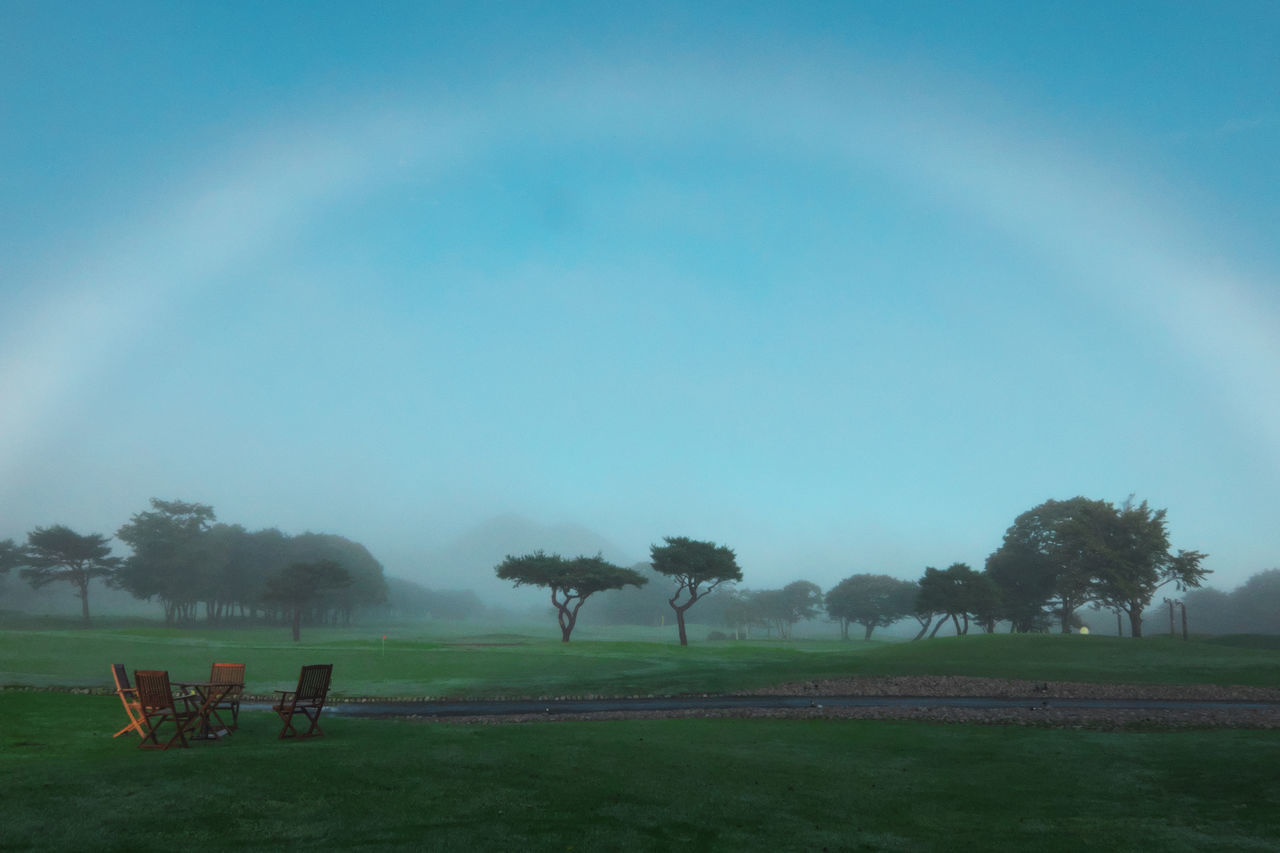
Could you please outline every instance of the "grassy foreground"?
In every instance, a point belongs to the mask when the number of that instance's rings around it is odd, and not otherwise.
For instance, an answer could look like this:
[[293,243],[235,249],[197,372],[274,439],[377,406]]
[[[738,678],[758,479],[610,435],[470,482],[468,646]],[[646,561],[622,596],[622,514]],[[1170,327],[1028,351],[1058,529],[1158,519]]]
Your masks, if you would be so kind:
[[[246,711],[241,730],[223,741],[162,753],[141,752],[132,738],[111,739],[124,717],[115,696],[0,689],[0,850],[170,850],[180,847],[241,849],[613,850],[1153,851],[1280,851],[1280,733],[1242,730],[1112,732],[842,720],[703,719],[476,725],[325,717],[325,739],[281,743],[273,714]],[[333,662],[339,693],[383,696],[607,694],[721,692],[783,681],[850,675],[949,674],[1123,682],[1280,684],[1280,651],[1263,645],[1057,636],[978,636],[899,644],[820,642],[675,644],[587,635],[567,645],[541,635],[398,630],[385,643],[370,631],[311,631],[296,645],[276,631],[204,632],[136,627],[0,631],[0,685],[105,688],[110,663],[170,669],[178,679],[203,675],[212,660],[245,661],[252,692],[292,686],[302,663]]]
[[246,712],[242,730],[222,741],[164,753],[144,753],[130,740],[109,738],[120,716],[113,697],[7,691],[0,693],[0,850],[290,849],[573,850],[794,850],[1173,851],[1280,850],[1280,737],[1265,731],[1197,731],[1128,733],[835,720],[661,720],[487,726],[329,718],[323,740],[279,742],[273,715]]

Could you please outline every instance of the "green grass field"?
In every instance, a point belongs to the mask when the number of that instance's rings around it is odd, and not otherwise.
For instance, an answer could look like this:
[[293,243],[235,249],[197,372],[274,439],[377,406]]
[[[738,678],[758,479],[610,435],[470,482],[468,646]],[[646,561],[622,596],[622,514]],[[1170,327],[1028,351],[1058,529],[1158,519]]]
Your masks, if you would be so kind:
[[[125,720],[114,696],[8,689],[0,692],[0,850],[157,850],[191,846],[260,850],[310,845],[324,849],[550,850],[1135,850],[1280,850],[1280,735],[1273,731],[1180,730],[1123,732],[843,720],[702,719],[477,725],[325,717],[323,740],[281,742],[271,713],[244,712],[240,731],[222,741],[161,753],[136,750],[136,740],[109,737]],[[384,654],[380,637],[355,630],[308,631],[297,645],[276,631],[204,632],[141,627],[85,629],[0,630],[0,681],[11,686],[105,687],[112,661],[134,668],[169,668],[176,678],[199,676],[213,659],[244,660],[254,692],[292,685],[300,663],[334,662],[336,688],[349,695],[556,695],[715,692],[779,681],[856,674],[933,673],[1128,682],[1280,684],[1280,651],[1259,644],[1047,636],[977,636],[908,644],[817,642],[677,645],[588,635],[565,646],[541,633],[487,634],[434,630],[391,632]]]
[[292,687],[301,664],[322,662],[335,664],[334,689],[338,696],[522,696],[670,694],[688,692],[720,693],[783,682],[855,675],[963,675],[1120,683],[1205,683],[1280,686],[1280,653],[1276,649],[1157,637],[1140,641],[1107,637],[1068,635],[974,635],[911,643],[877,643],[829,641],[697,643],[686,648],[669,641],[640,641],[633,629],[621,633],[633,639],[614,640],[605,632],[588,633],[566,645],[547,632],[473,634],[461,628],[402,629],[383,635],[354,629],[307,630],[297,644],[281,629],[240,631],[177,630],[154,627],[112,628],[0,629],[0,685],[109,688],[109,664],[124,663],[128,669],[167,669],[179,680],[205,676],[212,659],[245,662],[247,690],[259,694]]

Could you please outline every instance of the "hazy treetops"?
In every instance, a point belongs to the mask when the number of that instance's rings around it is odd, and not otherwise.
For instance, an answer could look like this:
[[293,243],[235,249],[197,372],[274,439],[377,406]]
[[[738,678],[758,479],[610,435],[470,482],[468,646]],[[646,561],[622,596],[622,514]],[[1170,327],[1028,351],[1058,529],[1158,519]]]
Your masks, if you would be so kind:
[[664,537],[665,545],[651,545],[651,564],[654,570],[673,579],[677,585],[674,593],[668,601],[676,614],[681,645],[688,645],[684,613],[695,603],[723,583],[743,580],[733,549],[712,542],[693,540],[687,537]]
[[517,585],[529,585],[550,588],[551,602],[556,609],[562,633],[562,641],[568,642],[583,604],[593,593],[630,586],[641,587],[649,580],[636,571],[611,564],[598,555],[593,557],[581,556],[567,560],[559,555],[537,551],[520,557],[509,556],[494,569],[499,578],[512,581]]

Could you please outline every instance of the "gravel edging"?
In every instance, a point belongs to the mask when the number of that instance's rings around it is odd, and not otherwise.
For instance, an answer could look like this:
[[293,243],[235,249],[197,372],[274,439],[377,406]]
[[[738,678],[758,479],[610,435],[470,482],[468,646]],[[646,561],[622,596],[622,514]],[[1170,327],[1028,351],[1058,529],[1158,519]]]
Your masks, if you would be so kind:
[[[655,711],[651,710],[440,717],[410,714],[400,718],[423,722],[482,725],[559,721],[604,721],[626,719],[717,719],[728,718],[805,720],[822,719],[908,720],[953,724],[1009,725],[1118,731],[1129,730],[1223,728],[1280,729],[1280,689],[1243,686],[1145,684],[1131,685],[1016,680],[957,676],[911,676],[907,677],[865,677],[796,682],[737,692],[743,696],[815,696],[815,702],[807,708],[746,708]],[[931,707],[922,702],[920,706],[873,707],[823,706],[817,698],[825,696],[960,697],[1026,699],[1026,706],[989,709]],[[1052,699],[1123,699],[1171,701],[1272,703],[1269,708],[1172,709],[1080,708],[1049,707],[1045,702]]]
[[[827,719],[918,720],[939,723],[1030,726],[1106,730],[1139,730],[1181,728],[1225,728],[1280,729],[1280,689],[1237,685],[1108,684],[1081,682],[1041,681],[955,676],[901,676],[897,677],[859,677],[793,682],[734,693],[740,696],[813,696],[810,707],[604,711],[600,712],[458,716],[440,717],[415,713],[391,716],[421,722],[481,725],[558,721],[604,721],[624,719]],[[1161,701],[1266,703],[1264,708],[1072,708],[1047,705],[1052,699],[1127,699]],[[885,707],[822,706],[822,696],[884,696],[921,698],[922,704]],[[934,697],[958,697],[1026,699],[1025,706],[984,709],[929,706],[925,700]],[[34,687],[6,685],[0,690],[112,695],[113,690],[100,688]],[[433,697],[330,697],[331,704],[427,700]],[[243,701],[274,701],[274,696],[245,695]]]

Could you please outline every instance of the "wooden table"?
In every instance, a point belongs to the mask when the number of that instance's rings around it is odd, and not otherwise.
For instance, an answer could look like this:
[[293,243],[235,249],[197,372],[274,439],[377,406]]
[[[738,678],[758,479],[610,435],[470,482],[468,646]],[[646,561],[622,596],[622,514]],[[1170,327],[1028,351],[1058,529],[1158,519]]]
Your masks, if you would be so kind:
[[[200,705],[197,710],[200,720],[200,739],[217,739],[231,732],[216,710],[216,706],[231,690],[239,685],[224,682],[198,681],[196,682],[175,682],[177,686],[190,689],[195,693]],[[215,718],[217,722],[216,730],[211,724],[210,717]]]

